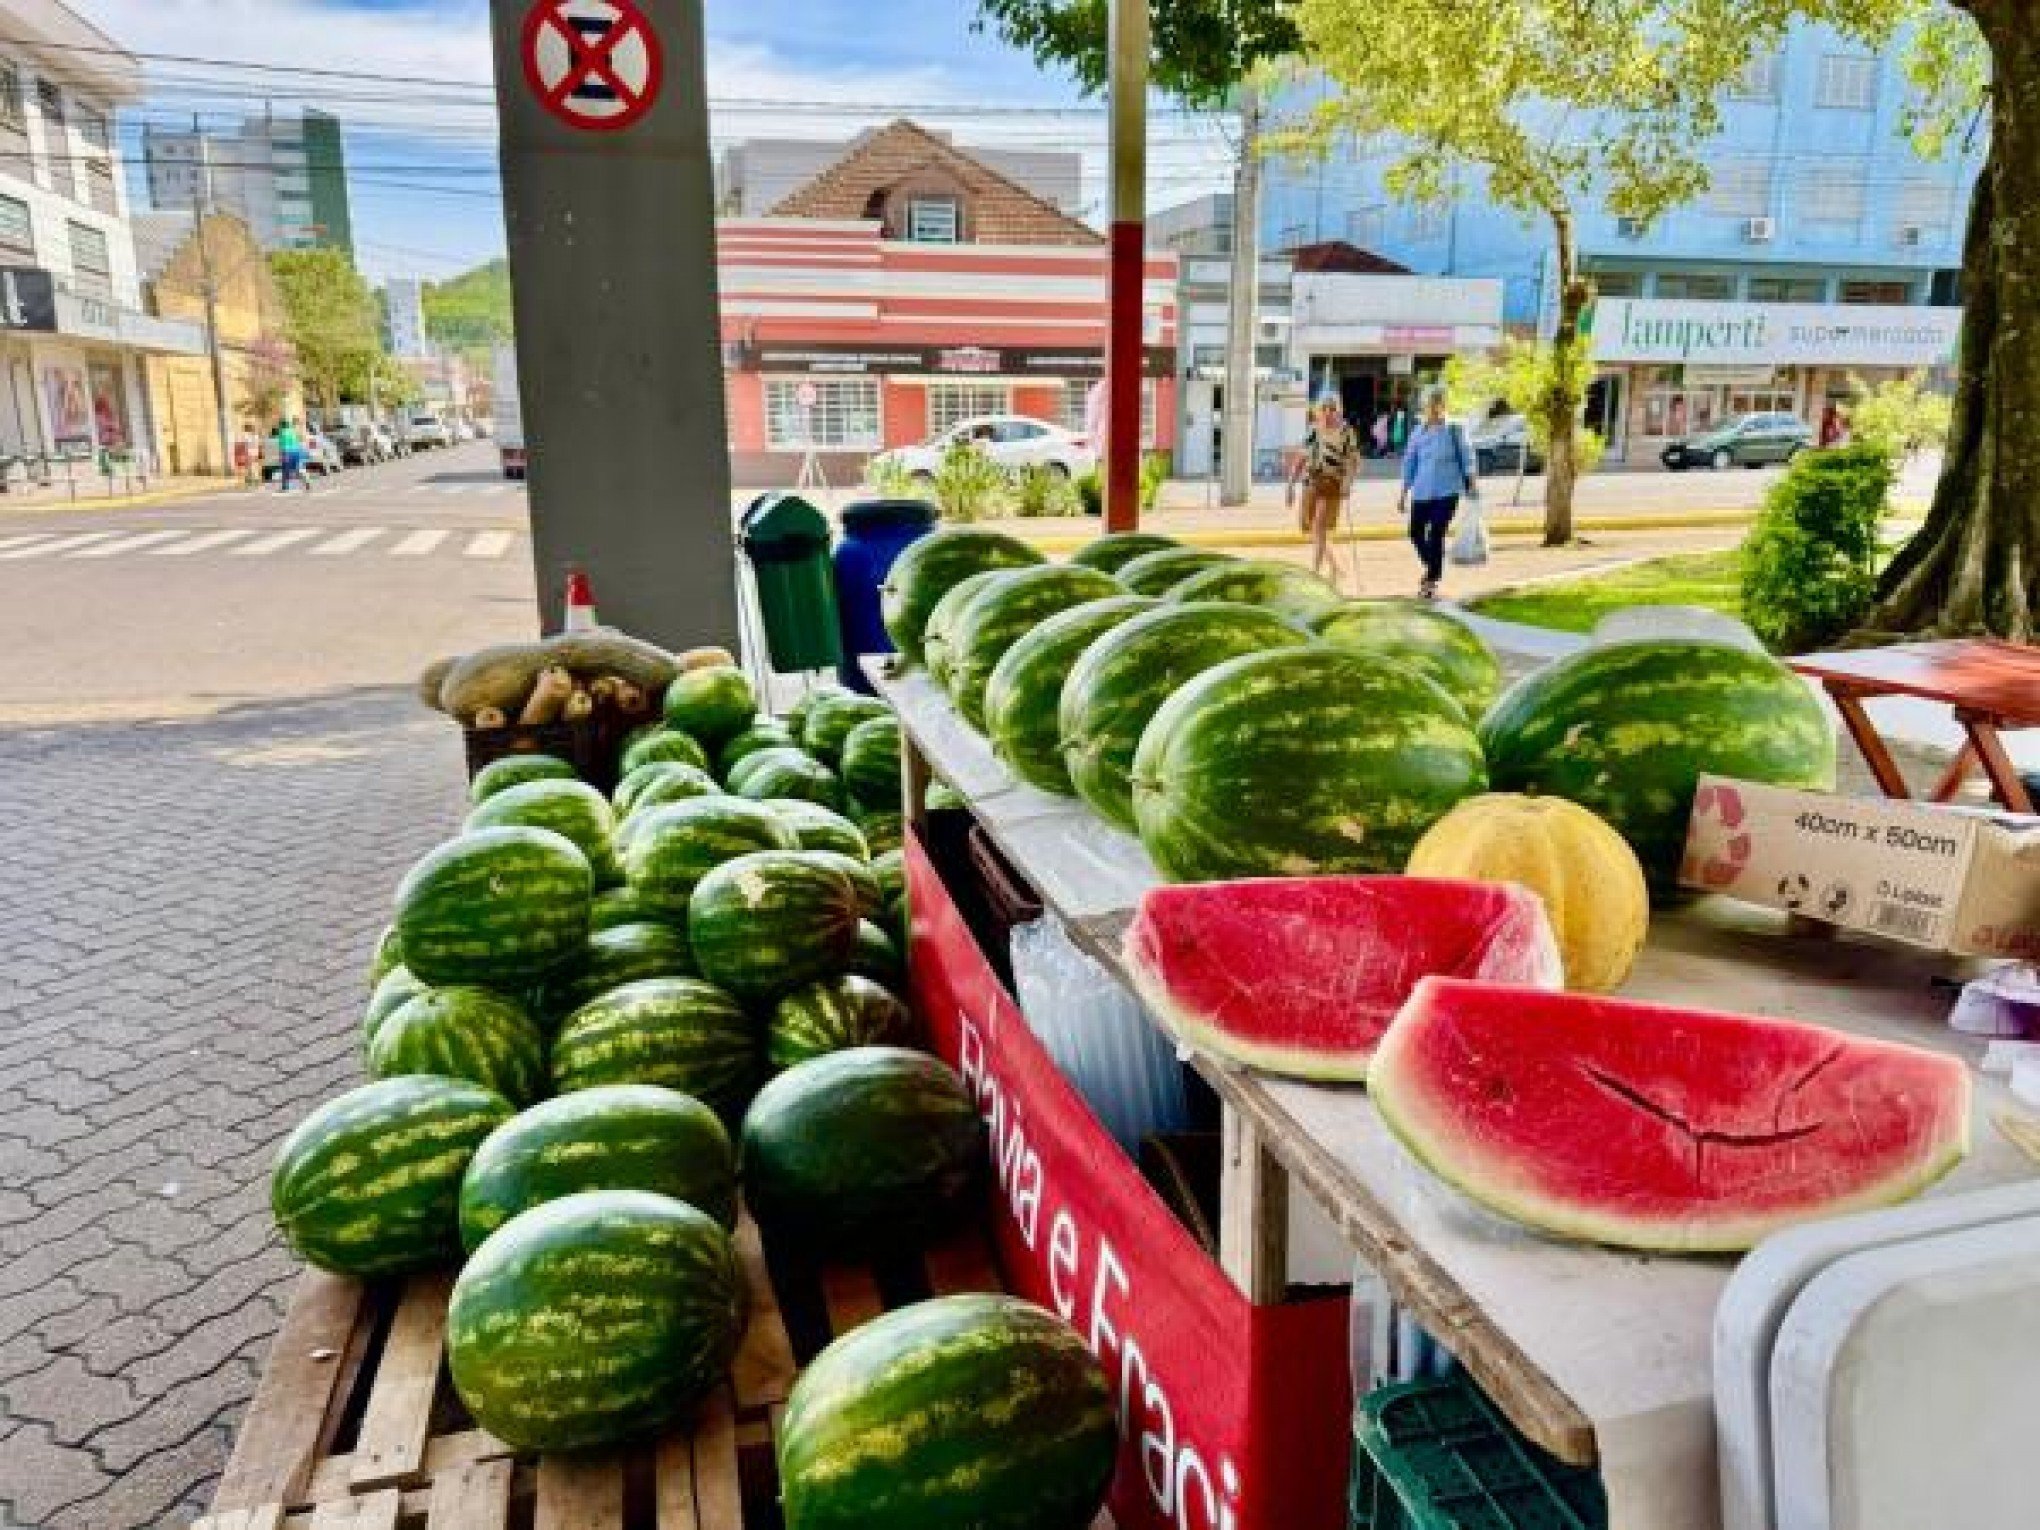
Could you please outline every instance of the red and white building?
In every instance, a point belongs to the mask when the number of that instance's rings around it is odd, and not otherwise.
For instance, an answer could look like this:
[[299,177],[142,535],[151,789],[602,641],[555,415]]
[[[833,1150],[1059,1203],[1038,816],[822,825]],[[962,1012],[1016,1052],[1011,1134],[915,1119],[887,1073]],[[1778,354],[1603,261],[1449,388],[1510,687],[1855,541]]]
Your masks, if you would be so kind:
[[[1082,432],[1088,391],[1104,376],[1107,250],[1099,234],[946,141],[904,122],[862,139],[838,162],[762,218],[723,220],[718,227],[722,330],[734,474],[740,484],[785,485],[814,457],[833,484],[853,483],[873,452],[924,441],[963,418],[1000,412],[1035,416]],[[1173,448],[1177,257],[1155,252],[1148,258],[1144,432],[1150,449]]]

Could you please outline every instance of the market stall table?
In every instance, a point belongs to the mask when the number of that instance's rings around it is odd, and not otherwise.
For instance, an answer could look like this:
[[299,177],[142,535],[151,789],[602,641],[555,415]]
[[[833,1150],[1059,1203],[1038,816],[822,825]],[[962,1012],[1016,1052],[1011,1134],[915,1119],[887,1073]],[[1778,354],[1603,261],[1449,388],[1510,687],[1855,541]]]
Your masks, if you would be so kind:
[[1994,639],[1964,639],[1899,645],[1875,649],[1807,655],[1789,661],[1795,670],[1822,683],[1881,788],[1890,798],[1907,799],[1914,794],[1862,703],[1881,697],[1908,697],[1950,707],[1967,740],[1930,795],[1935,802],[1948,802],[1960,791],[1972,768],[1980,765],[1999,801],[2014,812],[2033,813],[2033,800],[2006,750],[2001,733],[2040,726],[2040,648]]
[[[1248,1072],[1197,1053],[1190,1059],[1224,1104],[1226,1145],[1220,1238],[1224,1268],[1256,1300],[1279,1296],[1286,1283],[1287,1197],[1291,1180],[1318,1201],[1399,1302],[1450,1349],[1523,1433],[1564,1460],[1601,1466],[1615,1530],[1713,1530],[1719,1523],[1710,1349],[1714,1312],[1735,1262],[1724,1258],[1654,1257],[1546,1240],[1487,1214],[1430,1176],[1392,1139],[1362,1089],[1310,1085]],[[1660,913],[1628,997],[1791,1017],[1942,1049],[1979,1062],[1981,1046],[1946,1029],[1947,991],[1933,981],[1947,963],[1891,946],[1793,936],[1785,916],[1715,900]],[[910,785],[938,775],[960,791],[981,825],[1081,943],[1123,980],[1119,943],[1141,894],[1157,877],[1139,846],[1079,805],[1017,784],[924,674],[892,676],[873,666],[883,694],[897,708],[907,736]],[[1993,1128],[1991,1117],[2016,1105],[2002,1080],[1978,1077],[1970,1158],[1932,1193],[1957,1194],[2032,1176],[2032,1165]]]

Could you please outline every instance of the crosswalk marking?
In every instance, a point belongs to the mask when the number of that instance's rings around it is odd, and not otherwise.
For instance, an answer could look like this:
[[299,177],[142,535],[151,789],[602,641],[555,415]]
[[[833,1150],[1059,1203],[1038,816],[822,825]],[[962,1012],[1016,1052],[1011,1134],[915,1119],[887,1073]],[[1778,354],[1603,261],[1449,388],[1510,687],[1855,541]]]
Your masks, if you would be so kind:
[[57,535],[53,533],[28,533],[0,538],[0,550],[23,546],[29,543],[50,542]]
[[422,556],[430,553],[451,534],[446,530],[416,530],[401,540],[391,550],[392,556]]
[[373,526],[349,530],[309,550],[315,556],[337,556],[353,553],[383,534],[386,528],[379,526]]
[[215,549],[255,535],[255,528],[219,530],[198,535],[188,542],[149,549],[150,554],[156,556],[187,556]]
[[233,549],[233,556],[263,556],[325,533],[326,527],[308,527],[277,531]]
[[0,553],[0,560],[11,560],[66,552],[105,541],[120,534],[116,531],[108,530],[66,536],[44,544],[21,547]]
[[511,533],[504,531],[489,531],[476,534],[467,545],[464,555],[470,558],[499,558],[510,546],[513,538]]
[[143,533],[120,540],[105,542],[64,555],[76,558],[99,558],[112,557],[154,546],[185,536],[188,529],[180,527]]
[[314,556],[335,557],[366,554],[416,558],[442,552],[477,560],[497,560],[510,553],[523,533],[505,529],[436,528],[407,529],[376,525],[339,529],[328,526],[274,528],[256,527],[218,528],[166,527],[51,533],[22,533],[0,536],[0,562],[50,558],[112,560],[132,554],[162,557],[188,557],[213,551],[252,559],[295,549]]

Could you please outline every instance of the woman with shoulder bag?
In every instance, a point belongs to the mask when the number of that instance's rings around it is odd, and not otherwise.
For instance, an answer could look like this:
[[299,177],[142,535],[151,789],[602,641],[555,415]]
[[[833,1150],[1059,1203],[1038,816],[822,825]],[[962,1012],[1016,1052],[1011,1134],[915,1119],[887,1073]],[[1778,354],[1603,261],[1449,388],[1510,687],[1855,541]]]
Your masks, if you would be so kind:
[[1287,487],[1289,501],[1294,503],[1299,482],[1304,486],[1299,511],[1299,529],[1311,536],[1313,549],[1312,571],[1338,582],[1338,564],[1330,542],[1360,464],[1359,437],[1344,417],[1342,404],[1335,395],[1326,395],[1318,401]]
[[1423,393],[1424,422],[1410,439],[1404,457],[1399,511],[1408,517],[1409,537],[1422,563],[1423,576],[1418,593],[1420,599],[1435,599],[1443,573],[1447,539],[1462,496],[1478,496],[1477,458],[1462,426],[1447,417],[1445,391],[1434,385]]

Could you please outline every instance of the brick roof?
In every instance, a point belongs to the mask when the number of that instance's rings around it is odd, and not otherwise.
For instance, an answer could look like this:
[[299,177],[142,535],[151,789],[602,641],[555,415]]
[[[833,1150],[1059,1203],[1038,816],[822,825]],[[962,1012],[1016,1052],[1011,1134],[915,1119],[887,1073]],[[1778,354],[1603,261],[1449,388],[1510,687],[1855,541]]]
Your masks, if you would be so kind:
[[1411,275],[1409,268],[1347,242],[1335,240],[1299,246],[1292,252],[1294,269],[1300,272],[1399,275]]
[[1099,245],[1103,237],[1032,192],[939,137],[904,119],[870,134],[819,175],[778,202],[769,216],[817,219],[861,219],[874,217],[874,203],[896,187],[932,176],[956,183],[966,202],[966,239],[973,243],[1028,245]]

